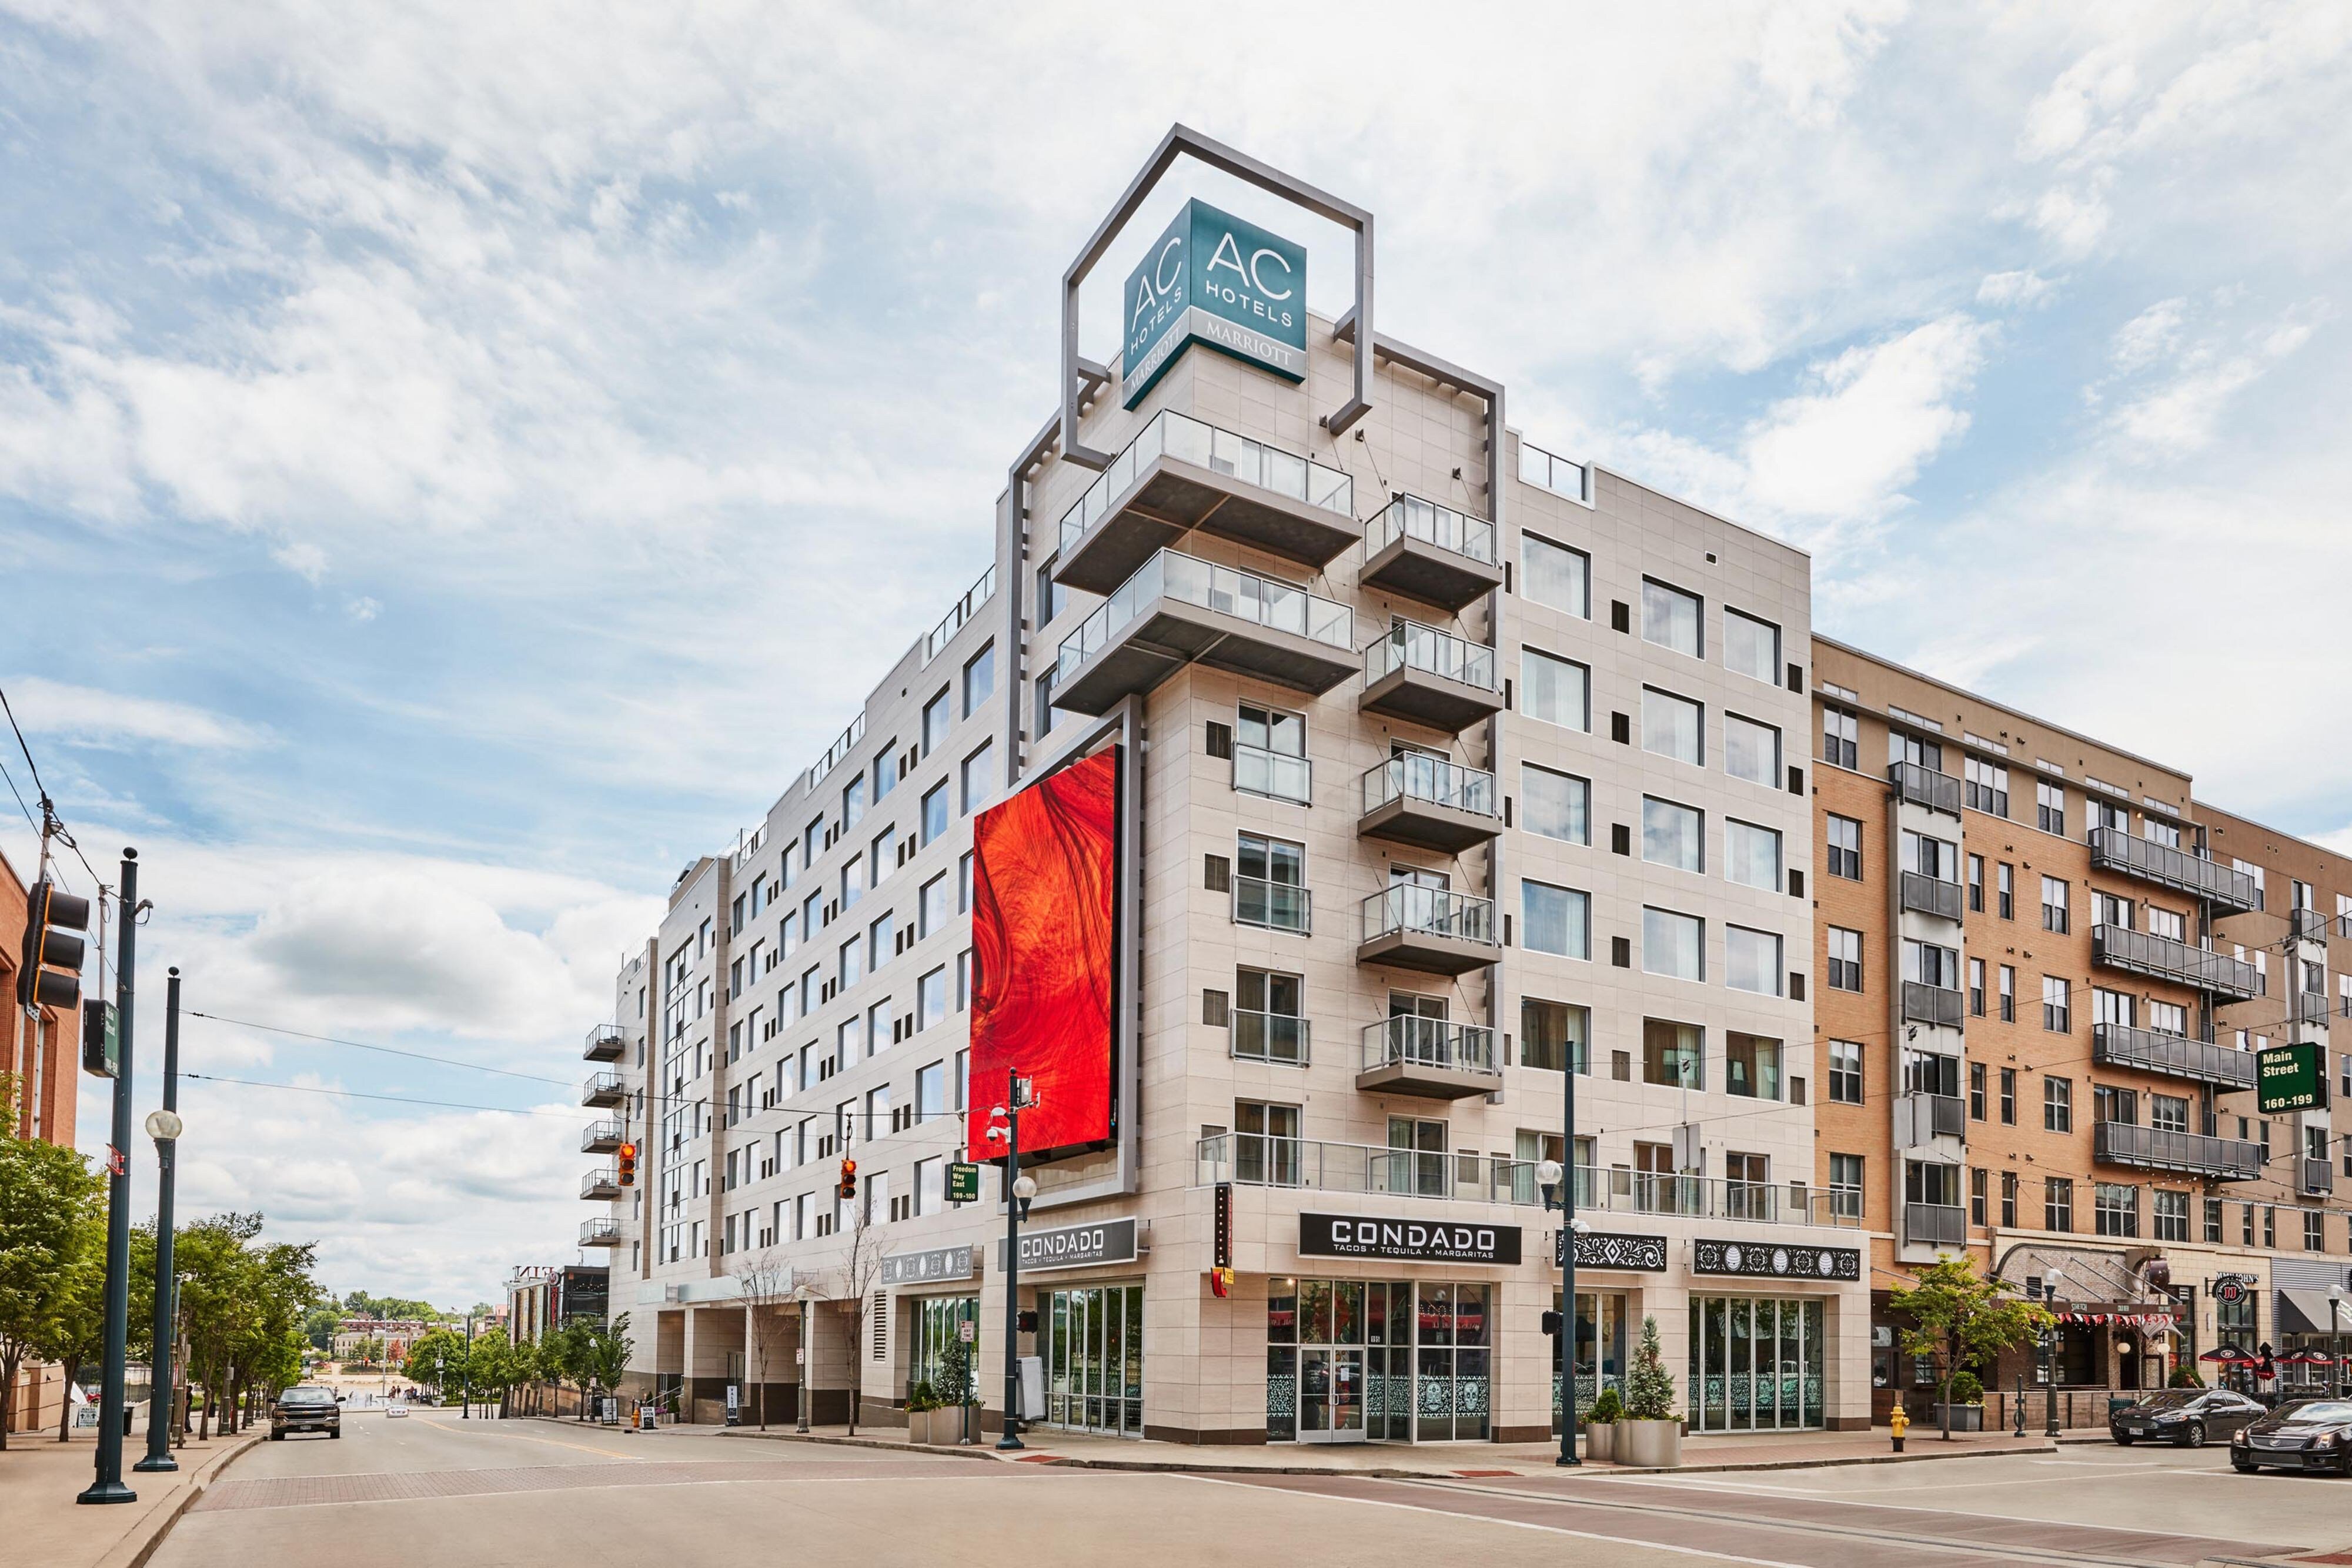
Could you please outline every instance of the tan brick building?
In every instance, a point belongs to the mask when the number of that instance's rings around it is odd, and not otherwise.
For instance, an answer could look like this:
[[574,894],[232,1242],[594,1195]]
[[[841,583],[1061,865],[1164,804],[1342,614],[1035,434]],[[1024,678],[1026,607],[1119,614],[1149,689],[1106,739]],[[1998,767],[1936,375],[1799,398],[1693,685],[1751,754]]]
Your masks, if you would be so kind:
[[[37,1018],[28,1018],[14,1003],[27,909],[28,889],[4,855],[0,855],[0,997],[7,1019],[0,1028],[0,1071],[12,1084],[16,1111],[9,1134],[70,1146],[74,1144],[79,1071],[79,1018],[72,1009],[42,1009]],[[23,1368],[11,1411],[11,1431],[55,1427],[65,1385],[61,1369],[42,1364]]]

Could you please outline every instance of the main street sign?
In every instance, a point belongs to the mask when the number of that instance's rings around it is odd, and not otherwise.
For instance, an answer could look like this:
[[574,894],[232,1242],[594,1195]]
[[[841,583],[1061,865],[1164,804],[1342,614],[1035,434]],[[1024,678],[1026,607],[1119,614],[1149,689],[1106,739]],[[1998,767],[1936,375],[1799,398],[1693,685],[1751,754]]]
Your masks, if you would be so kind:
[[2313,1041],[2272,1047],[2257,1052],[2258,1109],[2262,1114],[2315,1108],[2321,1104],[2324,1081],[2320,1047]]
[[1128,277],[1123,293],[1122,407],[1134,408],[1187,345],[1196,341],[1292,382],[1303,382],[1306,371],[1306,249],[1197,200],[1188,202]]

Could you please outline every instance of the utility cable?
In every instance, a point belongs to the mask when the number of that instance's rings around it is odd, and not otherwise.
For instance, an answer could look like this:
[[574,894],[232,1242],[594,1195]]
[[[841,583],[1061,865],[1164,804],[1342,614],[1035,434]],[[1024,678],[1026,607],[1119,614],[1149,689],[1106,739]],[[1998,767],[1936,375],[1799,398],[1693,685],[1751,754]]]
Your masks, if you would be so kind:
[[310,1040],[451,1066],[472,1071],[570,1087],[571,1081],[487,1066],[458,1060],[301,1031],[188,1009],[185,1016]]
[[575,1119],[577,1113],[496,1106],[372,1093],[331,1088],[268,1082],[189,1071],[181,1075],[188,1079],[244,1086],[406,1104],[469,1110],[506,1114]]

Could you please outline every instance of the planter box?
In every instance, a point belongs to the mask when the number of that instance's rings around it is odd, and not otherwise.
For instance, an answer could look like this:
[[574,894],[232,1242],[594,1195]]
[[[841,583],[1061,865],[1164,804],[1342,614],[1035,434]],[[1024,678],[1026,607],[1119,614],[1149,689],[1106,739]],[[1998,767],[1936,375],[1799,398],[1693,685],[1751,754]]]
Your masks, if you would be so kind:
[[1956,1405],[1946,1406],[1933,1406],[1931,1424],[1939,1429],[1943,1428],[1945,1412],[1949,1411],[1949,1430],[1975,1432],[1983,1430],[1984,1406],[1980,1405]]
[[[909,1440],[919,1444],[952,1446],[960,1442],[963,1433],[963,1413],[953,1406],[929,1411],[908,1412]],[[975,1437],[979,1429],[976,1418],[972,1425]]]
[[1614,1459],[1616,1425],[1612,1423],[1588,1424],[1582,1426],[1584,1439],[1584,1456],[1588,1460],[1603,1461]]
[[1682,1424],[1677,1420],[1625,1420],[1616,1423],[1614,1462],[1643,1467],[1671,1468],[1679,1467]]

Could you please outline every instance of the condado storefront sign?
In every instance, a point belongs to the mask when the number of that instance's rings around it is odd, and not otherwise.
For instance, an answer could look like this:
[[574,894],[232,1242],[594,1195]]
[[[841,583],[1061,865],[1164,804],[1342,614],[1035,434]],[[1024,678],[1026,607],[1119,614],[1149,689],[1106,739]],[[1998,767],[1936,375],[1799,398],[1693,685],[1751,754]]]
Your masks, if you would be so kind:
[[[1048,1229],[1024,1230],[1020,1234],[1020,1265],[1023,1270],[1071,1268],[1135,1261],[1139,1256],[1137,1220],[1131,1218]],[[1000,1270],[1005,1266],[1005,1243],[999,1239],[995,1249]]]
[[1444,1263],[1517,1264],[1521,1258],[1521,1232],[1518,1227],[1391,1218],[1376,1217],[1302,1213],[1299,1217],[1298,1253],[1303,1257],[1369,1258],[1392,1261]]
[[1187,203],[1128,278],[1123,297],[1122,407],[1134,408],[1187,345],[1197,341],[1297,383],[1306,372],[1306,254],[1304,248],[1196,200]]

